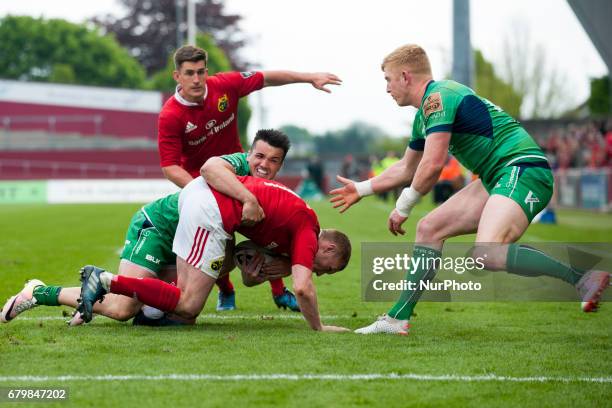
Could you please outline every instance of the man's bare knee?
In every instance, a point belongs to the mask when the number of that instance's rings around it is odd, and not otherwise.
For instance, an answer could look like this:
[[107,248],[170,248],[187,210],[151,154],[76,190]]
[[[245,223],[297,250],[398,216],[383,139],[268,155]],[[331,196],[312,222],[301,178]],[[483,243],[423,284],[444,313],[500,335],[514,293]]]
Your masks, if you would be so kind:
[[439,236],[439,232],[440,228],[436,221],[430,217],[426,216],[420,220],[417,225],[416,232],[416,238],[417,242],[437,242],[441,240]]
[[120,296],[125,299],[113,299],[112,306],[108,309],[106,311],[105,315],[115,320],[122,321],[126,321],[135,316],[138,312],[142,305],[141,303],[133,299]]
[[200,299],[193,298],[184,292],[183,293],[180,300],[173,312],[174,313],[186,319],[192,319],[197,317],[203,308],[203,304]]
[[185,319],[196,319],[199,314],[200,314],[201,310],[196,307],[190,306],[191,305],[186,305],[176,309],[173,312],[173,313]]

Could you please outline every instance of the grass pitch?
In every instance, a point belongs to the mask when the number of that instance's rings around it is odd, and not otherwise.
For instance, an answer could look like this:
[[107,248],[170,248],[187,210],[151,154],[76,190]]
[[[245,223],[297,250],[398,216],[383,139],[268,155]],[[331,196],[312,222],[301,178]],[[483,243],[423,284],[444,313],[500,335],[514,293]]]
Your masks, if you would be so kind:
[[[267,285],[251,288],[242,287],[236,274],[233,279],[237,289],[237,311],[219,314],[214,311],[216,296],[211,297],[196,326],[180,328],[144,328],[99,317],[85,327],[67,328],[62,315],[68,308],[39,307],[0,327],[0,388],[68,388],[69,400],[49,405],[110,407],[123,406],[321,406],[611,406],[612,396],[612,308],[605,304],[597,314],[580,313],[578,302],[540,303],[420,303],[409,337],[313,333],[298,314],[276,310]],[[78,268],[90,262],[115,272],[128,221],[139,205],[0,206],[0,297],[2,301],[20,290],[26,279],[36,277],[49,284],[78,285]],[[386,218],[392,206],[370,198],[340,216],[326,203],[313,203],[323,227],[336,227],[349,233],[355,250],[350,266],[340,274],[315,279],[323,322],[357,328],[370,323],[379,314],[387,311],[389,304],[360,302],[360,242],[376,241],[399,242],[413,239],[416,220],[432,207],[426,203],[419,206],[407,224],[407,237],[395,238],[386,231]],[[612,216],[575,211],[558,211],[559,225],[532,225],[523,242],[562,241],[610,242],[612,229]],[[29,403],[7,403],[0,399],[7,406],[25,406]]]

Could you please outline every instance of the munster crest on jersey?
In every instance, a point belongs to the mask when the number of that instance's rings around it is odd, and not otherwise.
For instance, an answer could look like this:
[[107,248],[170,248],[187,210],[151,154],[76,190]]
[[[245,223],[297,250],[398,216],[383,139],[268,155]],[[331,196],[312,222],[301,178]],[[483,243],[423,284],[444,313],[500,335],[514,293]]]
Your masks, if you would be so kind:
[[229,100],[227,94],[222,95],[224,96],[219,97],[218,102],[218,108],[219,112],[223,112],[228,108],[228,104]]

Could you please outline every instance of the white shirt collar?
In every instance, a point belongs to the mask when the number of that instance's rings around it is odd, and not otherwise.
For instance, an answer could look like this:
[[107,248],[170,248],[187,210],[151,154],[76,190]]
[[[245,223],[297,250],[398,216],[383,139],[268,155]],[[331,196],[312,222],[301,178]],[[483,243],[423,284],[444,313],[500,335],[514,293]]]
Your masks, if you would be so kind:
[[[175,89],[175,93],[174,96],[177,101],[181,104],[185,106],[196,106],[200,105],[200,103],[187,101],[186,99],[181,96],[179,91],[182,89],[178,84]],[[206,99],[208,91],[208,88],[205,84],[205,92],[202,102]]]

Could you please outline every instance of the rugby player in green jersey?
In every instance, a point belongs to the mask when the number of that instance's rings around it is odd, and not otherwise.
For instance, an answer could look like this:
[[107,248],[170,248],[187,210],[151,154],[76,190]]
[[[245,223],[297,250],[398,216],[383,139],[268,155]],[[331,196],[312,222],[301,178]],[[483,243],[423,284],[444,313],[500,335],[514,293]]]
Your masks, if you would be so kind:
[[[176,274],[175,255],[171,250],[179,218],[178,209],[178,192],[143,206],[133,217],[127,231],[125,245],[120,257],[118,273],[125,276],[145,278],[154,277],[169,281],[173,280]],[[282,132],[274,130],[259,130],[248,153],[237,153],[210,159],[207,172],[211,178],[218,179],[215,168],[220,166],[222,175],[228,171],[237,182],[236,175],[252,175],[270,180],[275,178],[282,165],[290,144],[288,137]],[[27,283],[23,290],[8,300],[0,314],[0,321],[7,323],[19,314],[36,306],[42,305],[55,306],[63,305],[76,307],[80,292],[80,287],[48,286],[38,280],[32,280]],[[138,313],[142,304],[132,298],[109,294],[103,303],[96,303],[94,312],[118,320],[127,320]],[[256,200],[252,197],[241,197],[234,197],[244,203],[243,222],[248,225],[260,221],[264,215]],[[285,296],[291,298],[287,303],[292,310],[299,311],[294,295],[287,290]],[[137,321],[144,324],[152,324],[139,312]],[[229,272],[233,267],[233,262],[226,262],[223,272]],[[71,320],[71,324],[79,324],[83,321],[77,315]],[[275,264],[271,263],[268,267],[275,274]],[[226,259],[233,259],[230,252]]]
[[[409,145],[402,160],[372,179],[356,183],[348,179],[337,176],[343,186],[331,192],[333,206],[343,212],[365,196],[408,185],[403,191],[388,219],[388,228],[393,235],[406,233],[402,227],[414,205],[434,187],[450,151],[465,168],[480,176],[420,220],[417,226],[413,257],[424,257],[423,266],[432,265],[428,260],[440,258],[444,240],[459,235],[477,233],[473,257],[487,255],[485,266],[488,270],[503,270],[523,276],[550,276],[561,279],[576,287],[582,299],[582,309],[587,312],[596,310],[602,291],[610,284],[608,272],[579,270],[561,263],[541,252],[515,243],[524,233],[534,216],[547,206],[553,192],[553,176],[545,155],[536,143],[517,121],[491,102],[477,95],[470,88],[450,80],[434,81],[428,57],[419,45],[405,45],[395,50],[383,60],[382,67],[387,85],[386,89],[399,106],[412,106],[418,108]],[[407,334],[409,320],[422,291],[406,290],[390,311],[372,324],[355,331],[362,334],[379,333]],[[432,280],[436,270],[421,267],[407,274],[406,280],[416,282]],[[497,243],[496,247],[485,247],[483,243]]]

